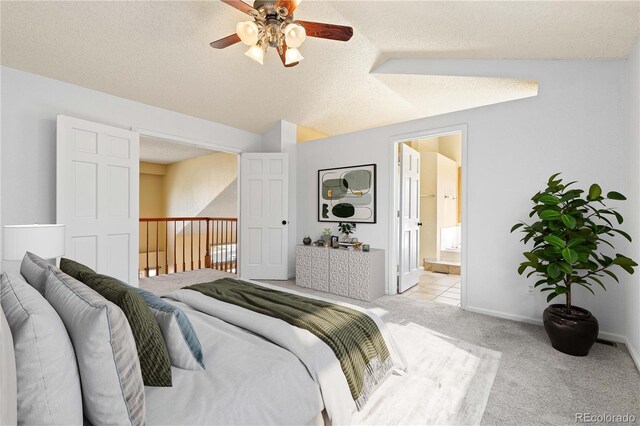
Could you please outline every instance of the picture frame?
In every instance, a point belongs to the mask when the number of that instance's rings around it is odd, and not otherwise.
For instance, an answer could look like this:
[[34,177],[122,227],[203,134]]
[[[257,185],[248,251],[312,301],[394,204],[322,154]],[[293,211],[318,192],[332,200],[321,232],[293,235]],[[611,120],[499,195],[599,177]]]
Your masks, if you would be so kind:
[[331,238],[331,242],[332,246],[336,243],[340,242],[339,241],[339,237],[337,236],[332,236]]
[[335,223],[342,222],[367,223],[377,223],[377,184],[376,163],[318,170],[318,221]]

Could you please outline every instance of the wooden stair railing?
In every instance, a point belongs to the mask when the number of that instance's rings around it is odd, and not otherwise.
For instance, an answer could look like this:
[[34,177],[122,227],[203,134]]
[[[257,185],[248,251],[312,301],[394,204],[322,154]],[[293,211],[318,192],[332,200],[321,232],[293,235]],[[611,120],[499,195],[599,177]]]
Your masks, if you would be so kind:
[[[146,260],[144,267],[139,269],[143,277],[206,268],[215,269],[233,273],[237,273],[237,218],[191,217],[172,217],[170,218],[140,218],[140,241],[146,241],[146,246],[140,247],[141,263]],[[161,252],[164,256],[164,268],[161,264]],[[155,223],[155,239],[151,237],[154,229],[153,223]],[[160,249],[162,240],[164,240],[164,250]],[[173,252],[170,257],[170,249],[172,245]],[[187,238],[190,244],[187,250]],[[203,248],[203,233],[205,235]],[[177,242],[181,237],[182,243]],[[169,262],[171,256],[173,263]],[[181,230],[176,229],[181,225]],[[155,267],[150,267],[153,262]],[[205,228],[203,232],[203,222]],[[173,232],[171,237],[171,227]],[[204,257],[202,254],[204,247]]]

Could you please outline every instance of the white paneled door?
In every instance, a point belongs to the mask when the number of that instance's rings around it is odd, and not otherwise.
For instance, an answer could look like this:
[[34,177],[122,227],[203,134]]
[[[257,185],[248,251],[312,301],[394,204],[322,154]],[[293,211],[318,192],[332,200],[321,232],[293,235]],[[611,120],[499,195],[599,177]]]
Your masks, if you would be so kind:
[[400,147],[400,177],[401,181],[400,196],[400,225],[399,276],[399,292],[403,292],[418,283],[419,279],[420,263],[419,259],[420,225],[420,153],[401,142]]
[[57,222],[66,225],[65,246],[65,256],[84,264],[101,273],[115,277],[133,286],[138,286],[139,172],[139,137],[138,133],[97,123],[60,115],[57,119]]
[[240,189],[241,193],[240,212],[240,273],[243,278],[252,279],[265,279],[286,280],[288,271],[288,234],[289,230],[288,219],[288,155],[280,153],[243,153],[241,157],[240,174],[241,178]]

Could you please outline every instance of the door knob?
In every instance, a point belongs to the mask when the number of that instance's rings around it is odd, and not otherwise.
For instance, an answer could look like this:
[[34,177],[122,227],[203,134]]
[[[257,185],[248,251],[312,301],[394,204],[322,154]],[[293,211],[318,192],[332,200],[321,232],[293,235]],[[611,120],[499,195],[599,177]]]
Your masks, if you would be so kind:
[[282,225],[286,225],[287,223],[287,221],[286,220],[282,220]]
[[422,222],[418,222],[417,224],[418,226],[422,226],[423,225]]

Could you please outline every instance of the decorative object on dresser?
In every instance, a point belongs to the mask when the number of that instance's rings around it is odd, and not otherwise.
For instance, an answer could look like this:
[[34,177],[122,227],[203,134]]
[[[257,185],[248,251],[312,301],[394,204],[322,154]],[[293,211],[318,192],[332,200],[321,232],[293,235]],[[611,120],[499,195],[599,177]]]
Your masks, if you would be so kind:
[[311,237],[308,235],[303,238],[303,243],[306,247],[307,246],[311,245],[312,241]]
[[296,246],[296,284],[303,287],[366,301],[371,301],[385,294],[385,283],[384,250],[373,249],[369,252],[346,250],[326,250],[318,247]]
[[331,228],[324,228],[322,232],[322,234],[321,238],[325,243],[326,244],[327,242],[331,242],[332,238],[332,232]]
[[340,222],[343,218],[355,223],[376,223],[376,164],[318,170],[318,222]]
[[342,241],[352,243],[356,241],[358,240],[356,239],[355,240],[349,236],[354,233],[356,228],[356,223],[350,222],[340,222],[338,227],[340,231],[343,235]]

